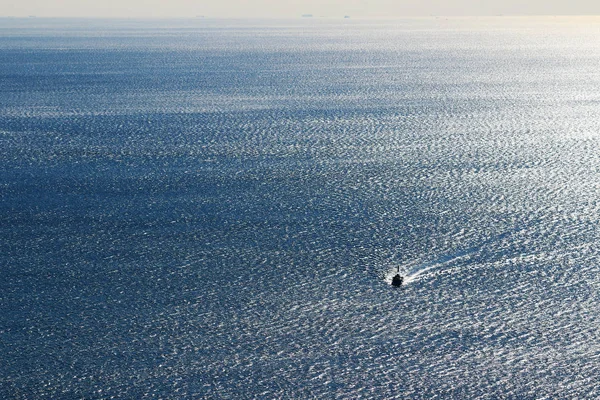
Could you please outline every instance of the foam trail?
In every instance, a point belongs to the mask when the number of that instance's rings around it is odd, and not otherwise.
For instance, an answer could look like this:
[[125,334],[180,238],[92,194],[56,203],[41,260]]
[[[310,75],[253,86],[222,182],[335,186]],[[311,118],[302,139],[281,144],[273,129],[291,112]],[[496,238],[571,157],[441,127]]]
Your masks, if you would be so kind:
[[503,239],[510,234],[518,232],[525,228],[521,228],[515,231],[506,232],[495,237],[489,239],[478,245],[453,253],[445,255],[434,260],[422,263],[416,262],[411,263],[402,267],[395,267],[386,273],[385,280],[387,283],[391,284],[393,277],[399,269],[402,275],[402,270],[407,271],[404,275],[404,285],[408,284],[417,280],[422,276],[427,274],[430,271],[444,266],[450,263],[469,256],[481,250],[485,246],[493,242],[497,242]]
[[[404,285],[408,284],[419,279],[419,277],[427,273],[428,271],[439,268],[451,262],[471,254],[473,252],[461,251],[460,253],[456,253],[442,257],[436,260],[419,264],[420,263],[413,263],[411,269],[411,264],[400,268],[400,274],[402,274],[402,270],[407,271],[404,275]],[[385,280],[388,284],[391,284],[393,277],[399,269],[396,267],[386,273]]]
[[466,250],[459,253],[453,254],[455,255],[445,256],[440,259],[422,264],[417,269],[412,271],[405,275],[404,282],[406,284],[410,283],[417,280],[421,276],[434,269],[440,268],[441,267],[452,262],[460,259],[466,257],[475,252]]

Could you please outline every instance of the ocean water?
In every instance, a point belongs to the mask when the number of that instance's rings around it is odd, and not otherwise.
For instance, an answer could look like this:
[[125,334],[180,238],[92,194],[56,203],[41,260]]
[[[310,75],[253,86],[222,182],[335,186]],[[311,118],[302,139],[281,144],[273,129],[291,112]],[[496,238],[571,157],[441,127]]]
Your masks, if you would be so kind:
[[[205,398],[209,399],[308,398],[520,398],[600,398],[600,21],[592,18],[496,18],[381,20],[91,20],[1,19],[0,31],[0,397],[14,399]],[[399,269],[407,279],[404,288],[390,287],[391,276]]]

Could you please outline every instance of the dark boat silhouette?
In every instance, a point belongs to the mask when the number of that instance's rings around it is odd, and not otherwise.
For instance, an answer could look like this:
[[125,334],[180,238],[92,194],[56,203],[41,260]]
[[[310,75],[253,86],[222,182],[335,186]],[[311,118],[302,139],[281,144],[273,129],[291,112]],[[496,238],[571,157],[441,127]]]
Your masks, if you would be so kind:
[[395,287],[399,287],[402,286],[403,282],[403,278],[399,273],[399,265],[398,267],[397,273],[393,278],[391,284],[391,285]]

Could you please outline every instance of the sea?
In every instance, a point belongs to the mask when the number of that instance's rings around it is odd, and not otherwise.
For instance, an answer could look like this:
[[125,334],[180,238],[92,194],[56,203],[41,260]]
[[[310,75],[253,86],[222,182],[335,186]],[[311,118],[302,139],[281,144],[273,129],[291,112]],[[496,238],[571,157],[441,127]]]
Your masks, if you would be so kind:
[[[0,399],[593,399],[600,394],[600,17],[434,17],[396,19],[312,18],[284,19],[0,19]],[[404,277],[403,287],[390,286],[396,272]]]

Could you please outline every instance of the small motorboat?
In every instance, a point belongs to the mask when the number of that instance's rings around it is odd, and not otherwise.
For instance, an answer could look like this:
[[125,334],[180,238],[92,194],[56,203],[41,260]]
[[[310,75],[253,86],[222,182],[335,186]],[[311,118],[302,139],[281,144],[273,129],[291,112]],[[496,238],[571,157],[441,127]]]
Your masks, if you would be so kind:
[[393,278],[391,284],[391,285],[395,287],[399,287],[402,286],[403,282],[403,278],[399,273],[399,265],[398,267],[397,273]]

